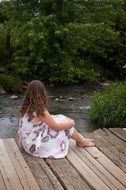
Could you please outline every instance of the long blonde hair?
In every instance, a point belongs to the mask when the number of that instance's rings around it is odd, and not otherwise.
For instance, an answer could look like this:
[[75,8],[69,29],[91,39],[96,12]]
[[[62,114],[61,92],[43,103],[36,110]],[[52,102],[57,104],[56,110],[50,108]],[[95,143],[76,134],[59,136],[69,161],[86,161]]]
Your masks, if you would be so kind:
[[46,90],[42,82],[38,80],[34,80],[30,82],[28,86],[26,91],[24,100],[22,104],[21,110],[20,110],[22,118],[26,112],[29,118],[29,121],[32,120],[33,114],[33,112],[35,112],[37,116],[43,115],[44,114],[44,110],[48,108],[48,102]]

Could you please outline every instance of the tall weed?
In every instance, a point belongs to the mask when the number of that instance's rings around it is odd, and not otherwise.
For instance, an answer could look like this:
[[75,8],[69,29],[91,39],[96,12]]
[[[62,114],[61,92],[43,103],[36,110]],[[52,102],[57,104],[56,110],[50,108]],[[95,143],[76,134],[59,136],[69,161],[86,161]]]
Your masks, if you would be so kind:
[[122,82],[124,83],[117,83],[113,85],[103,92],[97,93],[93,101],[91,106],[90,113],[91,118],[98,126],[103,127],[126,127],[126,82]]

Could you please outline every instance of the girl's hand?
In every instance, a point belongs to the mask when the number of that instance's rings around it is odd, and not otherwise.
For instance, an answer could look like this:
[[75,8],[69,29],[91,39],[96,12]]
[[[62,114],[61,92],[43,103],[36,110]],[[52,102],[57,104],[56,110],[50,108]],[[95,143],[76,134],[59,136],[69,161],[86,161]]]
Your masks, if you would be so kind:
[[75,121],[73,119],[69,118],[67,120],[63,121],[57,123],[50,114],[47,110],[45,112],[44,110],[44,115],[40,116],[39,117],[39,118],[42,122],[47,124],[52,130],[58,131],[65,130],[75,125]]

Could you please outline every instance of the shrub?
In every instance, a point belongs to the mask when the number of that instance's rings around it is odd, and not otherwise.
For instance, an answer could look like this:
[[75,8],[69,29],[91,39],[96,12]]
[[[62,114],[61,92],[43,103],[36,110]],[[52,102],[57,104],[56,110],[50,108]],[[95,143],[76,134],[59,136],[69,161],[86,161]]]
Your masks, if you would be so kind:
[[122,82],[124,83],[117,83],[113,85],[101,93],[97,93],[93,101],[91,106],[90,113],[91,118],[98,126],[105,127],[126,127],[126,82]]
[[22,88],[23,86],[22,81],[18,78],[15,77],[11,75],[7,75],[1,74],[0,77],[0,83],[3,87],[4,89],[8,91],[15,92],[15,93],[18,92],[22,92]]

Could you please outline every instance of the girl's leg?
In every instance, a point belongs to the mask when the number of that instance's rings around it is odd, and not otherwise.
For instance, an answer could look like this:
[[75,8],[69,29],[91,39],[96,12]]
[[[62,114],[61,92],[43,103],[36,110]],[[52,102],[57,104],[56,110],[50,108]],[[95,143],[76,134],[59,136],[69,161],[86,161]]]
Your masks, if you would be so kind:
[[77,131],[75,128],[74,131],[72,135],[71,134],[71,138],[75,140],[77,145],[81,147],[90,147],[95,146],[95,144],[92,139],[86,138],[84,137],[78,132]]

